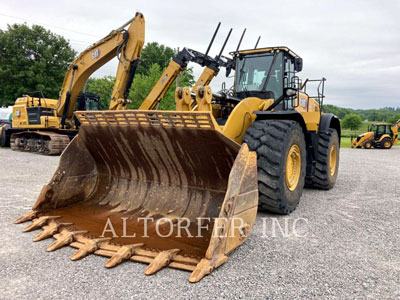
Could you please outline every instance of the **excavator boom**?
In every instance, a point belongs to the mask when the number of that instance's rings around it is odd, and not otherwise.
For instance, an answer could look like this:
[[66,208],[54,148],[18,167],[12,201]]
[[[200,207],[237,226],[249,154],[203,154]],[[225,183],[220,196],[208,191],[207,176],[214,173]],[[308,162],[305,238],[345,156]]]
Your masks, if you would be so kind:
[[[144,42],[144,30],[145,22],[142,13],[137,13],[134,18],[116,30],[114,30],[108,35],[82,52],[71,64],[65,76],[60,95],[60,101],[56,111],[58,116],[62,118],[61,122],[61,126],[65,126],[67,120],[72,119],[77,98],[85,83],[92,73],[117,55],[121,63],[118,68],[117,77],[121,78],[121,82],[131,83],[141,52]],[[120,99],[126,99],[127,93],[130,90],[126,88],[127,84],[123,85],[116,84],[114,88],[110,108],[115,110],[118,105],[123,104]],[[128,24],[130,24],[129,28],[125,31],[124,27]],[[130,60],[126,59],[127,56],[134,57]]]

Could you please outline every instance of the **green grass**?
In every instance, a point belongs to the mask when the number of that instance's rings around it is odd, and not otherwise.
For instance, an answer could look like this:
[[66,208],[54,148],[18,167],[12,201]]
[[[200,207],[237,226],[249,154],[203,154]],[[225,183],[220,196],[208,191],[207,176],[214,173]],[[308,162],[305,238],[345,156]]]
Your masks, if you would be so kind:
[[[351,148],[351,138],[347,137],[341,137],[341,143],[340,141],[341,148]],[[400,143],[397,144],[393,146],[400,146]]]
[[346,137],[342,137],[341,139],[340,146],[341,144],[341,148],[351,148],[351,139]]
[[359,129],[354,131],[353,131],[349,129],[343,129],[342,127],[341,135],[342,133],[342,137],[348,137],[350,138],[351,136],[355,137],[366,132],[367,132],[368,128],[369,125],[373,123],[378,123],[376,122],[363,122]]

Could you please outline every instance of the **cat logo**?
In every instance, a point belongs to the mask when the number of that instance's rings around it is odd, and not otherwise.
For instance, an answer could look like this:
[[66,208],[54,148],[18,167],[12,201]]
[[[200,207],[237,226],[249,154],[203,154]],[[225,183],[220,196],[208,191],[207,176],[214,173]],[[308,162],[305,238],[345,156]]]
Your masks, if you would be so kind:
[[93,51],[92,54],[92,60],[93,60],[97,59],[100,55],[100,51],[101,50],[97,49]]

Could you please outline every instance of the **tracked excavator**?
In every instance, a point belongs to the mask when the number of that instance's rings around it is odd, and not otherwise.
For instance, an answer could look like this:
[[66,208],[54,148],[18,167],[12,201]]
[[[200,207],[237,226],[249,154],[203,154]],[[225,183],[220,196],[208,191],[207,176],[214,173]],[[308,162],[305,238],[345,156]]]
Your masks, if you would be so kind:
[[48,155],[59,155],[77,133],[80,124],[73,115],[74,110],[97,110],[101,109],[99,98],[93,94],[81,92],[88,78],[93,73],[113,58],[117,57],[119,61],[115,82],[110,103],[109,110],[124,110],[129,102],[128,95],[140,57],[144,42],[145,26],[144,16],[139,12],[134,17],[122,26],[86,49],[76,57],[67,70],[61,90],[59,99],[46,99],[41,92],[34,92],[17,99],[13,108],[13,115],[12,128],[0,134],[5,136],[5,140],[10,139],[11,150],[35,152]]
[[156,111],[157,101],[144,101],[140,110],[102,111],[79,111],[74,113],[81,125],[79,132],[61,155],[59,166],[49,183],[45,185],[31,211],[14,222],[18,223],[32,221],[23,231],[42,229],[33,241],[54,237],[54,242],[46,249],[51,252],[67,245],[78,249],[71,259],[76,260],[92,254],[108,257],[106,267],[110,268],[129,260],[148,264],[144,274],[151,275],[167,266],[190,271],[189,282],[197,282],[228,260],[228,254],[244,242],[251,233],[258,209],[284,214],[290,214],[298,205],[304,186],[327,190],[334,187],[338,173],[340,128],[339,119],[334,115],[322,112],[325,79],[318,80],[317,94],[313,96],[306,89],[311,80],[301,81],[297,75],[302,69],[302,59],[287,47],[268,47],[246,50],[238,50],[231,53],[235,66],[235,79],[233,94],[213,93],[209,86],[199,86],[194,95],[182,93],[189,88],[176,90],[177,111]]
[[[189,62],[193,62],[205,67],[192,89],[192,94],[196,91],[198,87],[209,84],[218,74],[221,66],[226,68],[228,75],[234,66],[231,59],[222,56],[222,53],[229,39],[232,29],[229,32],[218,55],[214,59],[208,55],[217,34],[221,23],[219,23],[208,46],[207,50],[205,54],[185,47],[172,59],[156,84],[152,89],[141,105],[139,109],[152,109],[156,108],[172,84],[176,79],[186,68]],[[127,99],[134,75],[134,71],[138,64],[139,59],[134,60],[127,58],[125,53],[122,61],[119,56],[120,61],[110,103],[109,110],[121,110],[126,109],[129,100]],[[14,139],[13,150],[36,151],[47,154],[60,154],[69,142],[65,137],[64,142],[59,148],[52,145],[44,144],[43,138],[37,139],[37,133],[30,131],[19,133],[13,137],[21,139]],[[44,96],[39,94],[39,98],[35,99],[30,94],[17,100],[23,103],[24,107],[28,103],[35,107],[43,107],[41,103],[55,109],[59,100],[45,99]],[[99,100],[93,94],[81,94],[77,98],[76,110],[90,110],[84,108],[98,107]],[[75,129],[69,132],[68,138],[73,137],[77,132],[79,126],[79,122],[75,122]],[[47,151],[42,145],[51,146],[52,152]],[[177,94],[182,100],[183,88]],[[131,56],[138,53],[130,51]],[[126,70],[133,73],[128,76]],[[190,90],[185,91],[189,96]],[[47,133],[38,132],[42,135]],[[195,102],[191,101],[192,106]],[[21,146],[17,148],[16,144]],[[134,68],[130,68],[131,64]],[[55,140],[54,134],[53,139]]]
[[372,147],[377,148],[385,149],[389,149],[398,142],[398,132],[400,125],[400,120],[399,120],[393,124],[383,123],[371,124],[368,128],[368,132],[364,133],[353,139],[351,139],[351,148],[358,148],[371,149]]

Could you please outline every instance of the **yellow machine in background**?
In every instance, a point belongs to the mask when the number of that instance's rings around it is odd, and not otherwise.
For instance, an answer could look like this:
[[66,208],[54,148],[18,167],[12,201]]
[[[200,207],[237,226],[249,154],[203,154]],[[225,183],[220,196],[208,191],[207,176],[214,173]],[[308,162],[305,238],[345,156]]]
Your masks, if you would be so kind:
[[[76,134],[80,124],[73,115],[74,110],[97,110],[101,108],[98,96],[88,93],[82,93],[81,91],[90,75],[117,55],[119,62],[109,110],[125,110],[129,100],[127,99],[140,57],[144,42],[145,21],[142,14],[137,13],[135,17],[119,28],[113,31],[107,36],[83,51],[70,65],[65,76],[58,100],[45,98],[40,92],[35,92],[17,99],[13,108],[13,117],[12,126],[6,134],[10,137],[10,145],[13,150],[36,152],[51,155],[60,154]],[[123,28],[129,25],[128,29]]]
[[[146,110],[96,111],[79,111],[74,114],[81,124],[79,133],[61,155],[59,166],[49,184],[44,186],[31,212],[18,219],[16,223],[32,220],[26,231],[42,228],[35,241],[51,237],[56,239],[47,251],[53,251],[69,244],[78,249],[71,259],[80,259],[92,253],[109,257],[106,267],[113,267],[128,260],[150,264],[144,273],[150,275],[167,266],[191,271],[190,282],[197,282],[229,259],[227,255],[244,242],[251,232],[258,208],[281,214],[288,214],[295,210],[300,200],[304,185],[322,189],[332,189],[338,175],[340,127],[339,119],[333,115],[322,112],[324,79],[319,80],[318,93],[314,98],[306,92],[308,79],[302,85],[296,73],[302,70],[302,59],[287,47],[271,47],[232,52],[235,69],[235,82],[232,95],[212,92],[209,86],[199,86],[195,94],[187,93],[189,88],[178,88],[176,92],[177,111],[154,111],[160,98],[153,96],[142,103]],[[111,221],[115,232],[104,232]],[[122,236],[122,227],[129,230],[129,236]],[[182,225],[187,229],[182,234]]]
[[386,149],[390,149],[392,146],[397,144],[398,140],[398,131],[400,124],[400,120],[392,125],[385,123],[381,123],[373,124],[369,125],[367,132],[358,136],[357,138],[351,139],[351,148],[360,148],[369,149],[373,147],[377,148]]

